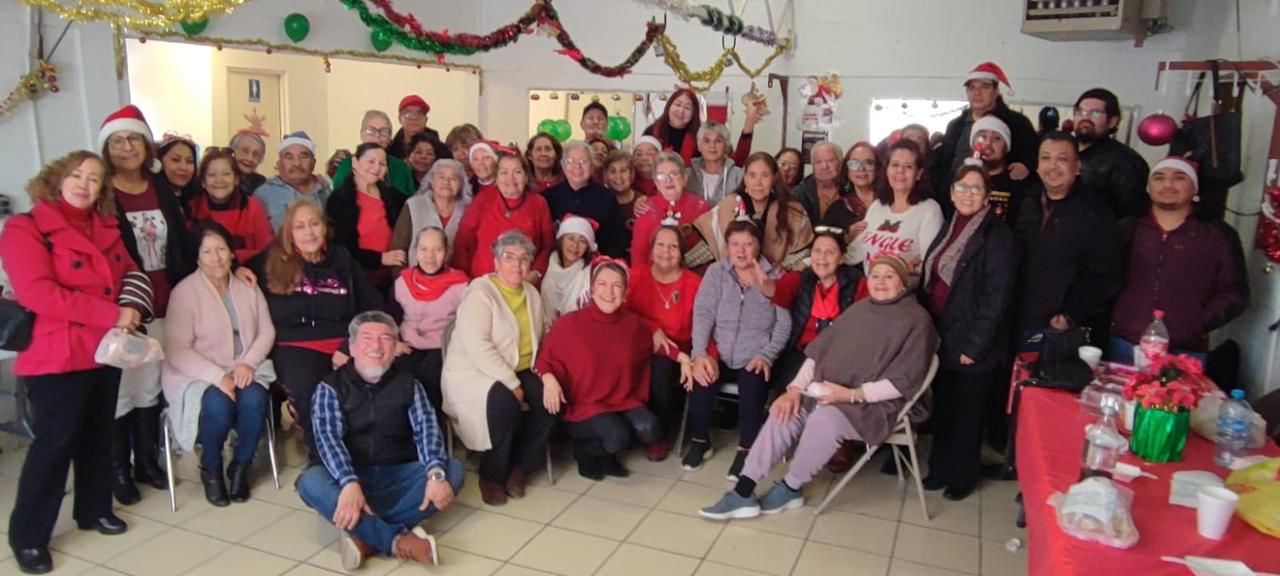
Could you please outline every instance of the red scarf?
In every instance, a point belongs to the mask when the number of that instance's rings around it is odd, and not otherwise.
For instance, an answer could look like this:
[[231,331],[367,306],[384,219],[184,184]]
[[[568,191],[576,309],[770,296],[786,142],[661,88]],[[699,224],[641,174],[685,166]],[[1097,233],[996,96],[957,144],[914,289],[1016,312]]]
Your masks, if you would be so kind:
[[410,294],[416,301],[427,302],[434,301],[443,295],[451,287],[458,284],[464,284],[468,282],[467,276],[459,270],[453,269],[447,269],[433,275],[428,275],[417,266],[404,269],[401,275]]

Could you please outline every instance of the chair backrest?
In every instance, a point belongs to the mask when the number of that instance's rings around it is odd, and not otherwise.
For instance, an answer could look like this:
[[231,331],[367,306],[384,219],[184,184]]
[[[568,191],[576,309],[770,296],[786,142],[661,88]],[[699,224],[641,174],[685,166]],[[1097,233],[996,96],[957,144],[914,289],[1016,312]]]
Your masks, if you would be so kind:
[[939,366],[939,359],[936,354],[932,359],[929,369],[920,388],[904,405],[901,409],[895,421],[894,433],[906,430],[910,425],[909,414],[912,408],[927,391],[935,377]]

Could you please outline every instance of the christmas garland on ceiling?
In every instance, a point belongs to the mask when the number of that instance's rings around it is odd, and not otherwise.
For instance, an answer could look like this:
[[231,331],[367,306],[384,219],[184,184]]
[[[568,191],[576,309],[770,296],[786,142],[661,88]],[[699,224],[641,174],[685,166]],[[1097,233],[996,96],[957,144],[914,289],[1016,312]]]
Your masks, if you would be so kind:
[[755,80],[780,56],[788,49],[789,41],[777,46],[759,67],[752,69],[743,62],[739,53],[732,47],[727,48],[706,70],[692,71],[682,59],[674,42],[665,35],[661,35],[658,40],[664,61],[672,70],[680,82],[698,92],[706,92],[719,80],[726,68],[735,63],[748,78]]
[[[357,13],[363,23],[370,28],[372,34],[384,35],[407,49],[437,55],[444,54],[467,55],[494,50],[514,43],[523,35],[540,31],[554,38],[562,47],[556,53],[569,57],[591,73],[608,77],[620,77],[630,72],[652,45],[665,31],[665,24],[654,22],[647,23],[645,36],[624,61],[612,66],[606,66],[583,54],[564,27],[550,0],[538,0],[516,21],[484,35],[468,34],[450,34],[447,30],[439,31],[425,30],[416,16],[399,13],[389,0],[339,0],[343,5]],[[368,4],[373,4],[382,14],[375,14]]]
[[252,0],[179,0],[157,1],[133,0],[77,0],[71,5],[65,5],[59,0],[20,0],[31,7],[50,11],[66,21],[89,22],[106,22],[113,26],[139,31],[155,31],[172,29],[184,22],[194,22],[210,17],[229,13]]

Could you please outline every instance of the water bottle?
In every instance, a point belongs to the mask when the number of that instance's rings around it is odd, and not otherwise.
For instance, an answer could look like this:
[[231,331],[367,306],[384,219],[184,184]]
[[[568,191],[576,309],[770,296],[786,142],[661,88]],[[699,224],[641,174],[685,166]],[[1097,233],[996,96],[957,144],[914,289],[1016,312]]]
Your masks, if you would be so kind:
[[1169,333],[1163,321],[1164,311],[1158,309],[1153,311],[1153,319],[1141,337],[1139,345],[1135,351],[1134,358],[1135,367],[1140,371],[1145,370],[1154,359],[1167,353],[1169,346]]
[[1217,422],[1215,464],[1228,469],[1234,459],[1244,456],[1249,438],[1249,431],[1253,413],[1245,398],[1243,390],[1232,390],[1230,399],[1224,401],[1219,408]]

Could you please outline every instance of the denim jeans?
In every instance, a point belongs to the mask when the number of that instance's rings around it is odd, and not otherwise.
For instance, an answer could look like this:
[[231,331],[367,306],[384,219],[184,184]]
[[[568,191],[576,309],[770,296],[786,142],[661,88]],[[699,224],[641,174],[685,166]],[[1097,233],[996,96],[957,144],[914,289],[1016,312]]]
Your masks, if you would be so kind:
[[[427,480],[425,471],[418,461],[394,465],[356,467],[355,471],[365,498],[374,515],[363,514],[351,534],[385,555],[391,555],[395,539],[438,511],[434,503],[424,511],[419,509],[424,498]],[[317,465],[306,469],[296,482],[297,492],[303,501],[326,520],[331,522],[342,489],[323,466]],[[464,468],[461,462],[452,458],[447,461],[446,476],[456,496],[463,487]]]
[[270,395],[266,388],[255,383],[236,391],[237,400],[233,401],[216,386],[207,387],[202,397],[197,436],[197,443],[202,447],[201,468],[210,471],[222,471],[222,448],[233,427],[237,433],[237,440],[233,455],[233,461],[246,464],[252,462],[259,440],[265,428]]

